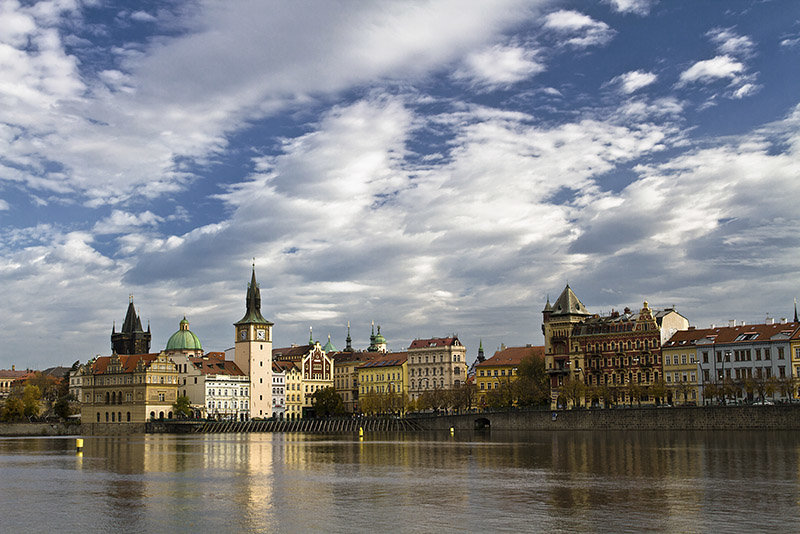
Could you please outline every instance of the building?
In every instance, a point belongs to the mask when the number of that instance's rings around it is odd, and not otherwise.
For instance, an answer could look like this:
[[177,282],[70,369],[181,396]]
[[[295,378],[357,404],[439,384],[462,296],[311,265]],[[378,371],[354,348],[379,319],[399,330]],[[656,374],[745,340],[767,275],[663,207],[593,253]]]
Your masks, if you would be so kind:
[[792,375],[793,356],[791,352],[793,338],[799,335],[800,323],[783,321],[776,323],[771,320],[764,324],[747,325],[743,324],[735,325],[732,320],[730,326],[710,328],[708,334],[697,341],[700,393],[704,400],[722,402],[746,402],[763,397],[768,398],[777,397],[785,401],[790,400],[795,392],[795,379]]
[[319,341],[314,342],[310,340],[308,345],[293,345],[289,347],[274,349],[273,354],[275,362],[291,362],[300,370],[299,384],[294,376],[290,385],[299,386],[299,390],[289,389],[291,368],[286,366],[286,412],[291,415],[298,415],[294,409],[300,404],[300,417],[313,416],[313,395],[316,391],[328,387],[334,387],[333,371],[334,367],[333,354],[326,353]]
[[302,373],[295,361],[275,361],[273,365],[284,375],[284,418],[288,420],[296,420],[301,418],[303,413],[302,408],[304,404],[304,399]]
[[23,379],[32,373],[29,371],[16,371],[14,366],[9,370],[0,370],[0,399],[5,399],[10,395],[15,381]]
[[178,331],[172,334],[168,340],[165,351],[170,356],[180,354],[187,356],[199,357],[203,355],[203,350],[202,345],[199,339],[189,328],[189,323],[185,316],[180,322]]
[[358,367],[367,361],[376,357],[376,353],[366,352],[344,351],[332,354],[334,365],[334,386],[337,392],[343,401],[344,408],[347,413],[358,413],[359,391]]
[[442,338],[417,339],[412,342],[407,351],[408,365],[409,394],[412,401],[416,401],[424,391],[436,389],[451,389],[465,383],[467,376],[466,349],[456,336]]
[[474,377],[477,390],[477,405],[482,408],[487,406],[486,396],[490,391],[500,389],[503,384],[509,384],[516,379],[519,364],[526,358],[544,358],[545,347],[527,345],[523,347],[507,347],[503,346],[490,358],[476,363]]
[[132,294],[129,298],[129,304],[125,318],[120,332],[116,332],[115,323],[112,326],[111,340],[112,348],[112,352],[120,355],[141,354],[146,354],[150,352],[151,335],[149,323],[147,331],[143,330],[140,318],[134,307]]
[[256,280],[255,269],[253,265],[251,280],[248,286],[245,315],[235,325],[235,337],[234,360],[240,369],[249,377],[250,383],[250,413],[252,417],[269,417],[272,412],[272,324],[261,315],[261,300],[260,289]]
[[688,403],[695,404],[700,402],[701,396],[698,375],[698,361],[697,342],[714,333],[713,329],[698,329],[694,327],[690,327],[686,330],[675,332],[662,346],[663,375],[667,403]]
[[360,413],[374,414],[385,413],[404,414],[409,401],[409,389],[407,359],[408,361],[408,353],[382,353],[381,355],[365,361],[356,367],[359,387],[359,409]]
[[662,379],[661,343],[670,332],[688,329],[688,320],[672,308],[652,310],[646,300],[638,313],[625,308],[623,312],[613,311],[608,315],[590,314],[568,285],[552,307],[548,301],[543,312],[543,332],[545,336],[546,370],[551,378],[551,407],[558,408],[572,406],[656,403],[657,395],[652,394],[652,387]]
[[286,376],[284,369],[277,365],[277,362],[273,362],[272,376],[273,380],[272,401],[272,417],[278,419],[283,419],[285,414],[285,398]]
[[154,419],[173,418],[173,405],[177,401],[178,388],[178,374],[177,367],[164,352],[156,354],[124,355],[114,354],[97,358],[83,366],[81,417],[82,423],[142,423]]
[[249,379],[232,360],[226,360],[223,353],[211,352],[201,356],[188,355],[180,352],[169,354],[170,359],[176,364],[179,374],[179,395],[188,397],[193,411],[196,416],[222,420],[235,420],[244,421],[250,419],[249,400]]

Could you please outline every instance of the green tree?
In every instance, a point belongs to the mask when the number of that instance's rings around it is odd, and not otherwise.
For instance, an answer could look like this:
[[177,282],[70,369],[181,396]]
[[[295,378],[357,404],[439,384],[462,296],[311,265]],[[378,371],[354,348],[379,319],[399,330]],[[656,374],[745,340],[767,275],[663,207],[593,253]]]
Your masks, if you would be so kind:
[[11,396],[5,400],[2,411],[0,414],[0,418],[5,422],[11,422],[21,420],[24,416],[24,404],[22,400],[19,396]]
[[678,383],[676,387],[676,394],[683,396],[683,404],[687,404],[688,401],[688,397],[694,386],[689,381],[683,381]]
[[522,359],[517,369],[517,373],[513,395],[518,406],[535,406],[548,404],[550,399],[550,390],[549,379],[546,373],[544,359],[536,356],[529,356]]
[[41,393],[40,388],[34,385],[28,384],[24,386],[22,393],[22,400],[24,407],[24,414],[27,418],[38,416],[41,408]]
[[663,401],[667,394],[667,388],[666,384],[663,379],[659,379],[651,385],[650,391],[654,398],[656,405],[660,405]]
[[70,405],[70,396],[66,395],[58,398],[54,405],[54,412],[59,418],[63,419],[67,419],[72,413]]
[[580,406],[581,400],[585,397],[586,386],[581,380],[571,377],[567,377],[564,381],[561,390],[562,393],[567,400],[572,403],[572,408],[576,408]]
[[188,396],[181,395],[177,397],[176,401],[173,405],[174,412],[178,418],[189,418],[192,414],[191,403]]
[[327,387],[315,391],[312,397],[312,403],[316,416],[337,415],[344,413],[344,404],[342,399],[333,387]]
[[506,379],[495,383],[498,386],[487,392],[486,397],[487,405],[493,408],[508,408],[514,405],[514,388],[510,380]]

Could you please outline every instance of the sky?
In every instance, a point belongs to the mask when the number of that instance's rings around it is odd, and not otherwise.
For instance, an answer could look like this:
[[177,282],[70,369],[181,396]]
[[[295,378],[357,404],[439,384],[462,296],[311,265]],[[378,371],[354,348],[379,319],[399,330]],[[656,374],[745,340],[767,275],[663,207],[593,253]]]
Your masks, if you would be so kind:
[[368,346],[371,321],[380,326],[391,350],[403,351],[413,339],[459,335],[473,361],[481,339],[488,357],[501,345],[542,344],[541,311],[568,283],[591,312],[673,306],[696,326],[792,316],[800,269],[800,1],[736,1],[656,0],[355,2],[351,1],[1,1],[0,12],[0,368],[43,368],[109,354],[111,326],[122,324],[130,295],[153,335],[151,351],[160,351],[185,315],[208,352],[233,347],[235,322],[242,317],[253,262],[276,347],[316,339],[343,348],[348,320],[356,349]]

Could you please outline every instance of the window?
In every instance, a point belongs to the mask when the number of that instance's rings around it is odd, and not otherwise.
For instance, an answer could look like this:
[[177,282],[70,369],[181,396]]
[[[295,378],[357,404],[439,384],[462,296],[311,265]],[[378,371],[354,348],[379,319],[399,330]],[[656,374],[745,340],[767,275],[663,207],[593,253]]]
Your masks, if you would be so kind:
[[770,348],[765,348],[764,351],[764,360],[770,360],[771,358],[771,352]]
[[784,358],[784,347],[778,347],[777,352],[778,350],[778,358],[779,360],[783,360]]
[[682,356],[681,354],[681,364],[686,364],[687,362],[687,357],[684,353]]

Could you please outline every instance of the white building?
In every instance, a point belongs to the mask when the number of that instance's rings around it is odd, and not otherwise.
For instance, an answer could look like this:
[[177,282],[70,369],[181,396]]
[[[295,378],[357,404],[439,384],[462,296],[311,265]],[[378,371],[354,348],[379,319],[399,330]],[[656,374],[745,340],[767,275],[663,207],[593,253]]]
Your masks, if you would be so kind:
[[285,398],[286,374],[284,370],[273,362],[273,368],[272,379],[273,383],[272,394],[272,417],[278,419],[283,419],[284,417],[286,405]]

